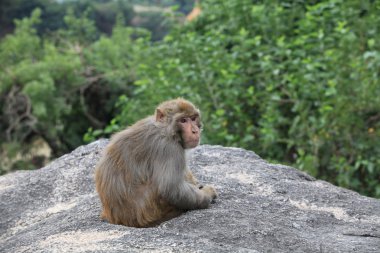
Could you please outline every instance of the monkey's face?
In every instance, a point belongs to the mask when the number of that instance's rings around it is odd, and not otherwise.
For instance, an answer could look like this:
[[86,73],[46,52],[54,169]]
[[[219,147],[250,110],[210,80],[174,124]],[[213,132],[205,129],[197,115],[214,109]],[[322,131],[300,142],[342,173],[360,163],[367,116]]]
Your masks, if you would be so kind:
[[187,117],[183,117],[178,120],[178,126],[180,130],[181,138],[184,149],[189,149],[194,148],[199,145],[201,132],[201,126],[198,114],[193,116]]

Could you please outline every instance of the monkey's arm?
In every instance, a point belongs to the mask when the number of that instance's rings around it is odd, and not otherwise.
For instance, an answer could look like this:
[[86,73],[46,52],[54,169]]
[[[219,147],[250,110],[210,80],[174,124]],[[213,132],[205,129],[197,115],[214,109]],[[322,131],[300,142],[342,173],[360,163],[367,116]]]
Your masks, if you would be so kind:
[[197,180],[189,169],[186,169],[185,178],[185,180],[191,184],[195,185],[198,189],[202,189],[204,186],[204,185],[199,183],[198,180]]
[[[188,169],[186,169],[186,164],[179,161],[174,160],[173,158],[169,158],[164,164],[163,162],[157,171],[156,169],[153,178],[156,182],[160,195],[166,199],[169,203],[177,207],[177,208],[186,210],[202,208],[207,208],[212,200],[216,195],[209,191],[205,191],[198,188],[197,184],[194,184],[192,180],[196,180]],[[183,166],[182,169],[179,165]]]
[[203,208],[207,208],[213,199],[212,192],[211,194],[207,194],[196,186],[186,181],[183,181],[176,185],[172,185],[172,188],[168,191],[164,191],[162,195],[167,199],[169,203],[175,206],[180,209],[187,210]]
[[185,178],[186,181],[194,185],[198,185],[198,181],[197,180],[189,169],[186,169]]

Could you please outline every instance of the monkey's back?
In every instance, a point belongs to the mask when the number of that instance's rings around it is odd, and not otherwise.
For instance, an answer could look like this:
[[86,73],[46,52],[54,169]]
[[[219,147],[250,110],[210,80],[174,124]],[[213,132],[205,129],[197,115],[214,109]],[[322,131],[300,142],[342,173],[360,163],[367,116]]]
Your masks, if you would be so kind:
[[139,121],[132,126],[114,135],[111,139],[96,167],[95,176],[96,187],[103,206],[102,218],[107,220],[111,223],[137,227],[145,227],[153,225],[169,218],[177,216],[180,212],[170,205],[158,195],[158,191],[155,185],[152,181],[153,168],[155,162],[153,158],[160,157],[160,150],[152,144],[166,141],[159,139],[165,137],[159,132],[163,130],[155,125],[152,116]]

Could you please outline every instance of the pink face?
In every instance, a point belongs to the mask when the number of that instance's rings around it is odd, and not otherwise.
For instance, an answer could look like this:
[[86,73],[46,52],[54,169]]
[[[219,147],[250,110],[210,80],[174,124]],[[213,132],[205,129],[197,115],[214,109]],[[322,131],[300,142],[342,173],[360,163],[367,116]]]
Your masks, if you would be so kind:
[[201,133],[199,118],[196,114],[195,116],[188,117],[184,117],[178,120],[178,123],[181,130],[182,138],[182,139],[184,143],[184,147],[185,149],[189,149],[194,148],[199,145],[200,139],[200,131]]

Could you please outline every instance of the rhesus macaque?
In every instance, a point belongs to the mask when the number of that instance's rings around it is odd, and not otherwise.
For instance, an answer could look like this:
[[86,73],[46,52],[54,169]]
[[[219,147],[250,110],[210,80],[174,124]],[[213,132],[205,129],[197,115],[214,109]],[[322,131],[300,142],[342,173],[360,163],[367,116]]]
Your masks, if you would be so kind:
[[164,102],[158,106],[154,115],[141,120],[124,130],[114,135],[110,141],[97,165],[95,175],[96,187],[103,206],[101,217],[114,224],[121,224],[136,227],[150,227],[177,216],[187,210],[207,208],[217,195],[215,190],[211,185],[200,186],[188,168],[184,150],[194,148],[199,144],[201,131],[200,112],[192,103],[180,98]]

